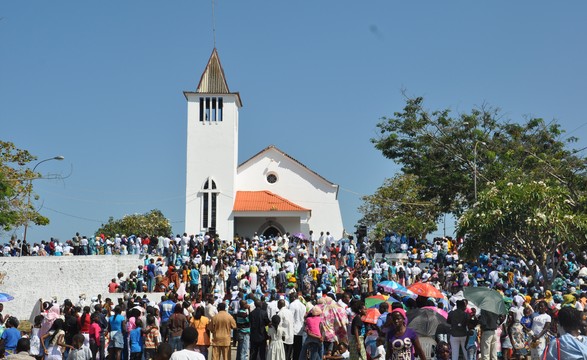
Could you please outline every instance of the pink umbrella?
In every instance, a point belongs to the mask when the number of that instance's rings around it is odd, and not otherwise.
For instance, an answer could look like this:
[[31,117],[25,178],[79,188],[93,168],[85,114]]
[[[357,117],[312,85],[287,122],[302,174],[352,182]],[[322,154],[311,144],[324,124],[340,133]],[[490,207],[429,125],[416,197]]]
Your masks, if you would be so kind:
[[448,315],[448,313],[444,310],[434,306],[426,306],[422,308],[425,309],[429,309],[434,311],[441,315],[446,319],[447,319]]

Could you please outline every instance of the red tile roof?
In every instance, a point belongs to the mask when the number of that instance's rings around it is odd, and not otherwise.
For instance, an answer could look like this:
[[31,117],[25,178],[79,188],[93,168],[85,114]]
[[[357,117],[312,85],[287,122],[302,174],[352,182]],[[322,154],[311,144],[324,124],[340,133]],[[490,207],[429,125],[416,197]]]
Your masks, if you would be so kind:
[[233,209],[233,211],[239,212],[256,211],[262,212],[273,211],[310,211],[310,210],[302,207],[269,191],[237,191],[236,197]]

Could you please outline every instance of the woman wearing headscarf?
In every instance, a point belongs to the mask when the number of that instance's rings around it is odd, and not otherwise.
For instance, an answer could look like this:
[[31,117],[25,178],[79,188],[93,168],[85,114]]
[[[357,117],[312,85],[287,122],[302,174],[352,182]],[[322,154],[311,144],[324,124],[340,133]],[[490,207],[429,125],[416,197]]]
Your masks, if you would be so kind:
[[407,327],[406,323],[407,321],[405,310],[397,308],[392,311],[391,316],[393,327],[393,332],[388,335],[389,340],[387,354],[392,359],[409,359],[414,360],[416,354],[421,360],[427,359],[422,347],[421,346],[417,335],[415,331]]
[[61,317],[59,305],[57,303],[53,304],[50,302],[43,302],[42,299],[40,301],[42,310],[43,320],[41,324],[41,328],[39,332],[39,337],[41,337],[47,333],[51,328],[55,320]]

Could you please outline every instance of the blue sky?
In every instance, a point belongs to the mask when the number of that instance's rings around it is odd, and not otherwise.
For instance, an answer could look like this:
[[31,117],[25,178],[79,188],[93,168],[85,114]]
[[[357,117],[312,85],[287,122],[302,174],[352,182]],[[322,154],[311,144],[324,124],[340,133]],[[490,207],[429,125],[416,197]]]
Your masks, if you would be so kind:
[[[584,108],[587,92],[587,3],[583,1],[324,1],[218,1],[215,6],[216,44],[231,91],[240,91],[244,105],[240,114],[240,162],[272,143],[340,187],[339,198],[345,227],[351,231],[359,218],[360,195],[372,194],[385,178],[393,176],[399,167],[376,151],[370,142],[379,118],[403,109],[403,88],[408,95],[424,96],[429,109],[452,108],[457,114],[486,103],[501,108],[506,119],[517,121],[528,115],[558,120],[571,134],[582,138],[577,148],[585,147],[587,130]],[[37,169],[42,173],[68,176],[64,181],[38,180],[34,183],[42,213],[52,219],[49,227],[30,227],[28,239],[36,242],[53,236],[65,240],[76,233],[91,235],[107,218],[159,209],[172,221],[174,232],[183,232],[185,184],[186,101],[181,91],[195,89],[213,47],[211,1],[12,1],[0,4],[0,138],[32,152],[41,159],[63,154],[66,160],[43,163]],[[446,225],[449,236],[455,228],[452,222]]]

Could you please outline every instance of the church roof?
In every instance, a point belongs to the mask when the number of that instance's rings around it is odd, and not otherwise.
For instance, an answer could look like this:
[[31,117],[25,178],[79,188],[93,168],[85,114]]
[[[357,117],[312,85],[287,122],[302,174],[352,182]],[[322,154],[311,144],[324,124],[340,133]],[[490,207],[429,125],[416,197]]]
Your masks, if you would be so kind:
[[241,163],[241,164],[237,166],[240,167],[251,161],[258,156],[272,149],[278,152],[284,156],[290,159],[303,168],[324,181],[333,186],[339,186],[326,179],[322,176],[309,168],[305,165],[291,156],[281,150],[274,145],[269,145],[269,146],[259,152],[248,159]]
[[[220,62],[219,56],[216,48],[214,48],[203,73],[201,77],[195,93],[204,94],[229,94],[236,95],[239,105],[242,106],[242,103],[239,92],[231,93],[226,80],[223,68]],[[192,92],[183,92],[187,94]]]
[[264,190],[266,191],[237,191],[233,209],[236,212],[249,212],[253,211],[257,212],[280,211],[310,211],[310,210],[302,207],[274,193]]

